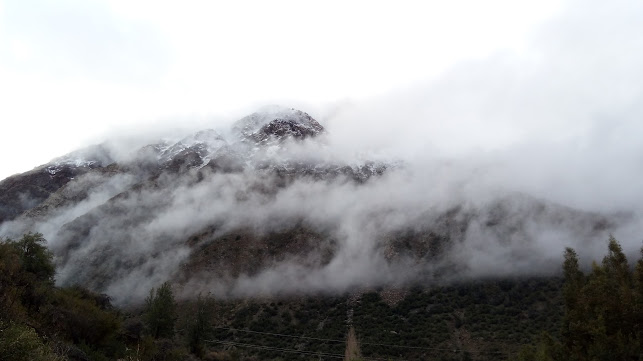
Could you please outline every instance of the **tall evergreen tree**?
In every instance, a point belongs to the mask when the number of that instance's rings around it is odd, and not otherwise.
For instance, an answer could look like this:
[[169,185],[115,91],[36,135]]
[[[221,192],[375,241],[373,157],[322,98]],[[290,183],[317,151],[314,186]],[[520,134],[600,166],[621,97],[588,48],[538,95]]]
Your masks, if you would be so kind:
[[639,345],[643,353],[643,246],[640,251],[641,258],[637,262],[634,273],[634,296],[635,304],[634,309],[635,333],[638,335]]
[[[602,294],[601,315],[603,319],[608,344],[607,348],[630,348],[635,338],[634,301],[634,294],[632,286],[632,276],[627,259],[619,243],[611,236],[608,246],[609,251],[607,256],[603,258],[603,267],[605,287]],[[623,350],[628,355],[631,351]]]
[[171,338],[174,334],[174,328],[177,317],[176,305],[172,291],[169,283],[165,282],[157,289],[151,289],[149,295],[146,300],[146,307],[144,317],[150,333],[155,338]]
[[608,253],[603,259],[601,264],[594,263],[591,272],[586,278],[579,269],[577,256],[574,250],[568,248],[565,253],[565,261],[563,265],[565,279],[564,298],[565,313],[561,333],[564,355],[561,359],[582,361],[589,360],[629,360],[633,361],[640,360],[641,342],[641,320],[639,303],[641,299],[639,295],[640,280],[643,279],[643,258],[637,266],[636,274],[632,275],[627,259],[616,239],[610,237],[608,244]]
[[585,278],[579,267],[579,263],[577,253],[571,248],[566,248],[564,258],[563,268],[565,281],[563,291],[565,311],[561,333],[567,358],[577,360],[585,360],[580,356],[585,353],[589,341],[589,337],[584,326],[584,313],[585,303],[581,293],[585,283]]
[[205,297],[198,295],[194,316],[188,330],[188,342],[191,352],[197,356],[202,358],[204,351],[204,342],[211,334],[213,329],[212,326],[212,319],[214,312],[214,304],[213,300],[209,295]]

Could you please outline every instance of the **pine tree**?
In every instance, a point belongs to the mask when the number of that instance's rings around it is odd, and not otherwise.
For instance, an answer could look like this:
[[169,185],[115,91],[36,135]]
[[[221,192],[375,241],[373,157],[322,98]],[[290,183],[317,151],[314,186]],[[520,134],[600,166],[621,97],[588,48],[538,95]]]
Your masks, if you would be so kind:
[[[609,250],[608,255],[604,257],[602,264],[605,277],[605,288],[602,295],[602,304],[600,305],[608,344],[607,348],[611,349],[616,348],[622,350],[624,356],[631,353],[630,349],[635,338],[634,305],[634,294],[632,284],[632,276],[627,259],[619,243],[612,237],[610,237],[608,248]],[[610,356],[615,357],[614,352]]]
[[169,283],[165,282],[157,289],[152,288],[146,302],[146,308],[144,317],[151,335],[155,338],[171,338],[174,334],[174,328],[177,317],[176,310],[176,306],[171,288]]
[[564,265],[565,285],[563,290],[565,313],[561,334],[564,360],[606,360],[639,360],[641,348],[641,312],[643,285],[643,258],[639,261],[634,275],[632,274],[626,257],[619,243],[611,236],[608,243],[608,253],[603,259],[601,264],[593,263],[592,271],[586,278],[579,269],[575,251],[567,248]]
[[563,291],[565,311],[561,333],[563,341],[566,357],[571,360],[585,360],[581,355],[585,353],[589,340],[589,336],[585,328],[584,317],[585,301],[582,296],[582,290],[585,284],[585,277],[579,268],[579,264],[577,254],[572,248],[566,248],[564,258],[563,268],[565,281]]
[[634,310],[634,314],[633,319],[635,323],[634,331],[636,335],[638,335],[639,346],[642,350],[643,353],[643,246],[640,251],[641,258],[639,260],[636,265],[634,273],[634,303],[635,301]]
[[213,300],[210,296],[202,297],[199,295],[197,299],[194,317],[190,326],[189,325],[188,342],[191,352],[197,356],[202,358],[204,351],[203,343],[210,335],[213,329],[211,324],[214,310]]

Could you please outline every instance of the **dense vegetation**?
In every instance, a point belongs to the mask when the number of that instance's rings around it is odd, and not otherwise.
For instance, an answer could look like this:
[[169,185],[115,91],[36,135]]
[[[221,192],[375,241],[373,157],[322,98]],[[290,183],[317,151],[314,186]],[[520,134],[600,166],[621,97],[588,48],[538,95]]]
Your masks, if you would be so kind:
[[601,265],[594,262],[590,273],[586,276],[579,268],[579,262],[576,252],[570,248],[566,248],[563,268],[565,280],[563,292],[565,310],[559,341],[547,334],[543,335],[543,339],[537,347],[529,347],[522,350],[521,359],[526,360],[628,360],[635,361],[643,359],[643,247],[641,251],[641,257],[635,267],[631,267],[618,242],[611,236],[608,246],[608,253],[603,259]]
[[[489,280],[427,289],[417,288],[408,291],[401,301],[395,304],[387,303],[377,291],[367,292],[358,297],[337,297],[323,296],[289,299],[237,302],[217,302],[217,325],[212,338],[217,341],[213,348],[223,355],[225,348],[220,345],[249,344],[270,348],[304,350],[315,353],[343,355],[348,327],[352,324],[360,342],[361,354],[365,359],[442,360],[458,360],[469,359],[490,360],[515,359],[522,345],[536,342],[544,329],[557,334],[558,324],[562,318],[561,278],[534,278],[509,280]],[[258,360],[287,359],[309,359],[302,355],[298,357],[275,350],[240,348],[245,353],[256,355]]]
[[399,297],[388,297],[384,290],[375,290],[350,296],[316,296],[235,301],[215,300],[208,296],[199,296],[196,300],[177,303],[170,284],[166,283],[152,290],[141,309],[122,311],[112,306],[108,297],[79,287],[63,288],[54,286],[55,269],[41,234],[28,234],[16,241],[7,239],[0,242],[0,360],[183,360],[187,359],[224,360],[311,360],[341,358],[346,354],[357,355],[362,359],[421,360],[641,360],[643,313],[643,257],[633,268],[629,265],[617,241],[610,238],[607,256],[586,275],[581,271],[576,253],[571,249],[566,250],[562,277],[486,280],[402,291]]
[[40,234],[27,234],[17,241],[8,239],[0,242],[0,361],[94,360],[128,359],[133,360],[183,360],[188,353],[187,349],[172,340],[174,325],[171,312],[174,302],[169,285],[164,285],[156,292],[152,291],[150,303],[155,307],[146,307],[143,315],[126,315],[112,306],[109,297],[95,293],[80,287],[59,288],[54,286],[55,269],[52,260],[52,256],[45,246],[45,241]]

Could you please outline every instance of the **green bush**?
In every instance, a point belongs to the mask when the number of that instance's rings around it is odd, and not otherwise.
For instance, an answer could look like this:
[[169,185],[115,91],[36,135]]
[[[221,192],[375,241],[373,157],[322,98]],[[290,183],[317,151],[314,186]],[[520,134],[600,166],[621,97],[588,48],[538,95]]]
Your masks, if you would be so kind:
[[48,346],[43,343],[34,329],[28,326],[10,323],[11,324],[4,324],[0,323],[0,361],[54,361],[62,359],[54,353]]
[[75,343],[84,343],[98,347],[105,346],[120,330],[120,320],[117,314],[101,307],[94,297],[90,296],[90,291],[75,288],[57,289],[52,291],[53,295],[51,303],[43,308],[42,313],[46,315],[49,323],[56,326],[56,330],[69,338]]

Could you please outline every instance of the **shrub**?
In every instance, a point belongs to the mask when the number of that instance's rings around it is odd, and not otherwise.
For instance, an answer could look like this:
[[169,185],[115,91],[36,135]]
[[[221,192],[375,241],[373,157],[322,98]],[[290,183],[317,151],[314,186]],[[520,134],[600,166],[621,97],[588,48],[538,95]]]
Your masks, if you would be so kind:
[[11,323],[9,324],[0,324],[0,361],[53,361],[61,359],[55,355],[49,347],[42,342],[33,328],[25,325],[19,325]]

